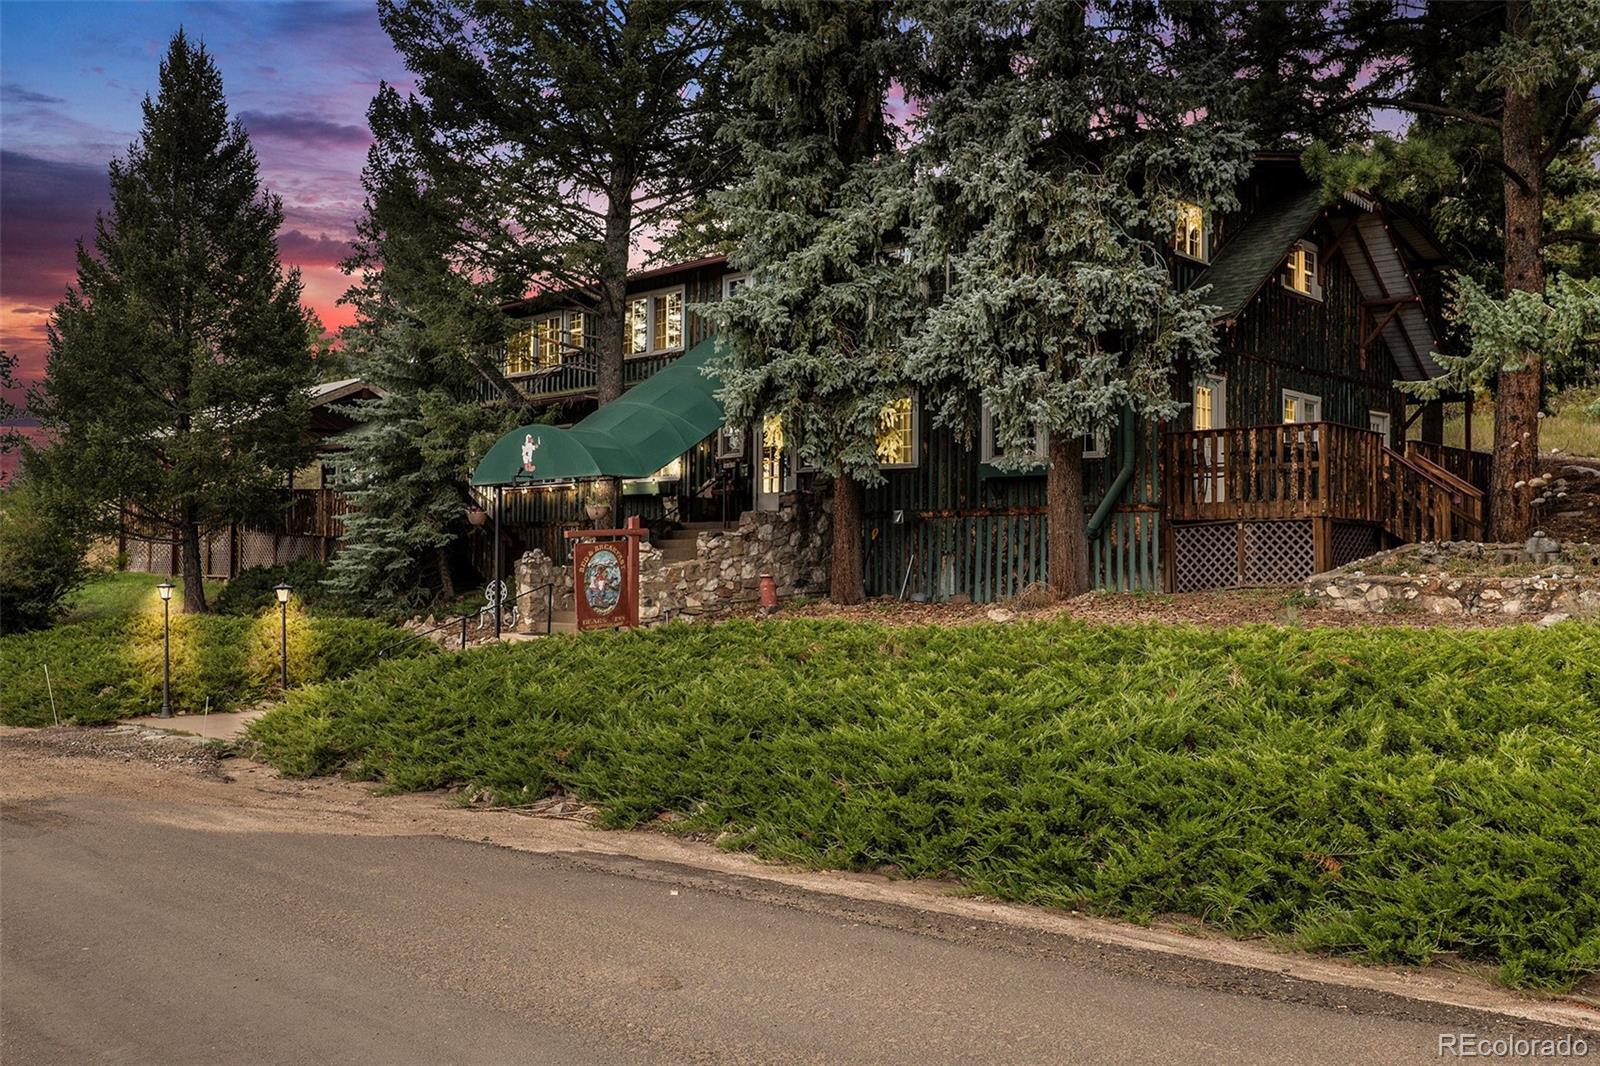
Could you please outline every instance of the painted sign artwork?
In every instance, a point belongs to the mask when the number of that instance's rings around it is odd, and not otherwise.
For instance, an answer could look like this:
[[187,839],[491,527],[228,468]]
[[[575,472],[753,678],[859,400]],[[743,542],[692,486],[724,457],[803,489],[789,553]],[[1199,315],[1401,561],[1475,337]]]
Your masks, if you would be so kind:
[[621,596],[623,577],[623,563],[615,551],[606,547],[600,547],[590,554],[583,571],[583,593],[590,610],[598,615],[608,615],[615,611]]
[[578,628],[584,630],[634,626],[638,624],[637,566],[636,543],[618,539],[575,543],[573,551],[574,573]]

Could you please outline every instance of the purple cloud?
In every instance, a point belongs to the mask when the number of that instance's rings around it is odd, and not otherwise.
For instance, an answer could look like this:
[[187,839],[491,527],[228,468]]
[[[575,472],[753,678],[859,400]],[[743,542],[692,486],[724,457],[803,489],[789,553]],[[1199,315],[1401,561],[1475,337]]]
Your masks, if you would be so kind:
[[293,142],[300,147],[311,146],[322,148],[365,148],[371,141],[370,131],[364,126],[335,122],[307,113],[272,113],[249,110],[239,112],[237,117],[245,124],[253,140],[279,139]]
[[29,90],[15,83],[0,84],[0,102],[14,104],[55,104],[65,102],[63,98],[49,95]]

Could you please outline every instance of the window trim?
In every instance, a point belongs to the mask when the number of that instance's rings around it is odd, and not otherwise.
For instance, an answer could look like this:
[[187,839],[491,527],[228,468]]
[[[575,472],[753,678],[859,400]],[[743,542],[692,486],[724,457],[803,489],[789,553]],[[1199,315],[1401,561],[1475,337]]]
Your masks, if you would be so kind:
[[1316,406],[1316,417],[1311,419],[1297,420],[1292,421],[1286,418],[1282,419],[1282,424],[1291,425],[1306,424],[1323,421],[1323,397],[1317,394],[1312,394],[1284,387],[1281,391],[1279,411],[1280,415],[1284,414],[1288,400],[1292,398],[1297,401],[1309,401]]
[[[1369,423],[1369,431],[1380,433],[1386,445],[1390,443],[1392,438],[1393,417],[1391,412],[1377,409],[1368,409]],[[1375,419],[1381,419],[1384,427],[1382,430],[1373,429],[1372,424]]]
[[[683,352],[687,346],[689,312],[685,285],[678,285],[630,294],[626,298],[624,306],[624,359],[637,359],[664,354]],[[675,295],[679,295],[682,320],[680,326],[679,343],[675,346],[655,348],[655,302],[657,298]],[[632,305],[641,300],[645,303],[645,350],[629,353],[626,348],[631,341],[629,316]]]
[[[1323,302],[1323,292],[1320,278],[1321,262],[1319,245],[1314,241],[1303,238],[1295,242],[1284,262],[1279,274],[1280,285],[1286,291],[1300,298]],[[1317,259],[1315,266],[1307,272],[1308,291],[1303,291],[1291,284],[1288,276],[1295,272],[1291,264],[1296,255],[1301,252],[1308,252]]]
[[[1191,430],[1198,432],[1209,432],[1227,428],[1227,374],[1204,374],[1198,376],[1191,384]],[[1195,425],[1195,418],[1198,408],[1198,391],[1203,387],[1211,387],[1215,393],[1212,409],[1214,425],[1208,429],[1203,430]]]
[[751,272],[742,272],[725,274],[721,280],[721,291],[723,299],[728,299],[732,294],[732,286],[739,283],[748,283],[751,278]]
[[[889,403],[894,403],[902,399],[909,399],[910,407],[910,445],[911,461],[902,463],[891,463],[878,460],[879,470],[899,470],[914,469],[920,466],[921,416],[919,397],[917,390],[911,390],[908,396],[897,396]],[[875,438],[874,454],[877,455],[877,442]],[[884,404],[885,409],[890,404]]]

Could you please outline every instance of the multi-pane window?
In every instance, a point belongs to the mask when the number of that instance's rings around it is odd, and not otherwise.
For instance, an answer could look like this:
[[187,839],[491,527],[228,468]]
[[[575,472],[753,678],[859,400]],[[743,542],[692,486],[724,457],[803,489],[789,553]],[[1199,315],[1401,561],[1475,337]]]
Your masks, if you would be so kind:
[[881,466],[910,466],[916,464],[916,407],[912,396],[905,396],[889,402],[880,410],[876,446],[877,457]]
[[1283,393],[1283,422],[1288,423],[1302,423],[1321,421],[1321,400],[1318,396],[1285,389]]
[[732,297],[750,281],[749,274],[737,274],[735,275],[726,275],[723,280],[723,292],[724,298]]
[[567,316],[569,340],[570,348],[580,350],[584,347],[587,330],[587,312],[570,312]]
[[628,301],[626,322],[627,354],[632,355],[648,352],[649,332],[649,299],[641,298]]
[[1221,429],[1226,425],[1225,378],[1207,375],[1197,379],[1194,386],[1193,399],[1193,430]]
[[534,345],[537,356],[537,365],[543,369],[559,365],[562,359],[561,344],[561,327],[562,321],[560,316],[550,316],[537,321],[535,325]]
[[[999,421],[986,403],[981,409],[981,457],[984,462],[992,462],[999,459],[1011,457],[1001,441]],[[1025,458],[1043,461],[1047,453],[1047,436],[1043,430],[1036,430],[1032,443],[1032,448],[1026,453]]]
[[1300,241],[1290,253],[1285,263],[1282,280],[1285,287],[1302,295],[1321,300],[1321,291],[1317,273],[1317,247],[1309,241]]
[[683,342],[683,292],[672,293],[653,297],[653,348],[658,351],[680,348]]
[[776,415],[764,416],[761,428],[759,467],[759,492],[763,495],[777,495],[785,491],[788,474],[789,457],[785,447],[783,427],[781,417]]
[[1369,429],[1374,432],[1380,434],[1386,444],[1389,443],[1391,427],[1391,416],[1388,412],[1369,410]]
[[1174,237],[1174,247],[1177,252],[1191,259],[1206,261],[1209,257],[1209,235],[1206,224],[1206,213],[1200,205],[1181,200],[1178,205]]
[[532,329],[524,328],[514,332],[506,339],[504,361],[504,372],[508,375],[512,375],[531,372],[534,368],[532,351],[533,333]]
[[626,349],[629,356],[679,350],[684,346],[684,291],[680,289],[639,296],[629,300],[626,313]]

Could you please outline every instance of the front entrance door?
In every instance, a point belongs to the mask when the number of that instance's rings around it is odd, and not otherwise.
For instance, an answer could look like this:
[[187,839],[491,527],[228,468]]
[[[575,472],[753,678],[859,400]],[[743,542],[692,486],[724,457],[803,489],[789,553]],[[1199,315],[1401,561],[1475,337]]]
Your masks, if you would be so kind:
[[763,418],[756,428],[757,446],[756,450],[757,466],[755,482],[754,505],[756,510],[773,511],[778,509],[781,495],[796,488],[796,479],[792,456],[786,447],[781,419],[773,414]]
[[[1220,430],[1226,428],[1226,378],[1219,376],[1203,376],[1195,383],[1193,401],[1193,429],[1198,430]],[[1200,466],[1195,478],[1200,482],[1196,487],[1197,497],[1207,503],[1220,502],[1226,499],[1225,468],[1226,460],[1224,442],[1220,439],[1206,439],[1201,442]]]

